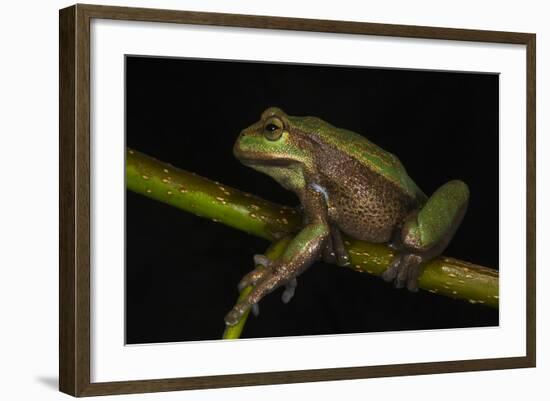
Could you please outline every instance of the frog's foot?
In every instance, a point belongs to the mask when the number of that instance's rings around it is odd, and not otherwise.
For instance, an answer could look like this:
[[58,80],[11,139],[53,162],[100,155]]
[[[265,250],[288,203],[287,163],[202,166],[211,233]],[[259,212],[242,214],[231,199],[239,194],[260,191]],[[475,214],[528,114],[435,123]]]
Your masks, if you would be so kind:
[[238,284],[238,289],[240,293],[244,288],[249,286],[253,286],[265,276],[271,272],[272,261],[264,255],[256,254],[258,255],[254,255],[254,264],[256,268],[249,272],[242,278]]
[[[250,300],[244,300],[235,305],[230,312],[226,315],[225,320],[226,325],[231,326],[236,325],[242,317],[249,309],[255,317],[259,316],[260,311],[258,302],[254,303],[250,303]],[[282,302],[286,304],[293,298],[297,282],[295,278],[292,284],[288,284],[285,289],[282,295]]]
[[[254,287],[247,297],[236,304],[226,316],[225,321],[226,325],[232,326],[238,323],[238,322],[250,309],[254,316],[259,316],[259,301],[263,296],[274,289],[269,289],[266,283],[273,283],[274,268],[277,264],[264,255],[254,255],[254,264],[256,268],[244,276],[238,284],[239,292],[248,286]],[[296,281],[294,278],[294,282],[290,281],[286,286],[285,292],[283,294],[283,302],[288,302],[294,294],[296,286]],[[257,288],[259,285],[262,290],[261,293]]]
[[257,308],[253,305],[257,305],[263,296],[272,291],[279,285],[280,285],[279,280],[274,280],[274,276],[271,272],[264,275],[256,284],[248,295],[243,299],[237,303],[225,317],[225,321],[226,325],[231,326],[236,325],[241,318],[252,308],[252,313]]
[[389,282],[393,281],[396,288],[402,288],[406,286],[409,291],[414,292],[418,292],[418,278],[421,272],[421,267],[424,261],[421,256],[414,254],[403,254],[396,257],[385,271],[383,272],[382,277],[385,281]]
[[259,316],[259,302],[262,297],[282,285],[286,285],[281,297],[282,302],[286,304],[293,298],[297,284],[297,280],[294,276],[285,281],[286,269],[280,269],[276,272],[277,262],[272,261],[264,255],[254,255],[254,263],[257,267],[242,278],[238,285],[240,291],[249,286],[254,286],[249,295],[234,306],[232,310],[226,315],[225,320],[226,325],[231,326],[235,325],[249,309],[255,316]]
[[286,303],[293,297],[297,283],[296,279],[286,270],[284,265],[272,260],[270,266],[262,271],[265,271],[254,285],[250,293],[245,298],[238,302],[226,316],[225,321],[226,325],[231,326],[237,324],[244,314],[251,309],[254,314],[260,310],[256,306],[264,296],[273,291],[280,286],[285,285],[285,290],[282,296],[282,301]]

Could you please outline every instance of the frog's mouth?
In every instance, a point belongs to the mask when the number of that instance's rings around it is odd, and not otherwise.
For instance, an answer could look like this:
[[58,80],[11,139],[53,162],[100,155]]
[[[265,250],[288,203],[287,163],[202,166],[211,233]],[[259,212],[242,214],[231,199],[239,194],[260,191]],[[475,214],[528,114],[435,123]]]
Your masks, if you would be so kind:
[[293,160],[286,158],[267,158],[269,159],[264,158],[244,157],[238,157],[240,162],[248,166],[253,166],[257,165],[266,166],[287,166],[294,162]]
[[251,167],[260,165],[263,166],[287,166],[293,162],[293,160],[286,157],[268,156],[262,153],[258,152],[245,152],[235,146],[233,150],[234,156],[242,163],[246,165]]

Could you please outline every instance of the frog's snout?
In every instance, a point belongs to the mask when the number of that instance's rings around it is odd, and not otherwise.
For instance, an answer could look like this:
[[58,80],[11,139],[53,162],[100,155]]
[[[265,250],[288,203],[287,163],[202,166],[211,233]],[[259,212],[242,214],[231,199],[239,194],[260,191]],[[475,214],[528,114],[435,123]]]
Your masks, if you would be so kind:
[[240,149],[239,145],[239,142],[240,134],[238,138],[235,142],[233,148],[233,154],[238,160],[239,156]]
[[233,147],[233,155],[238,159],[240,159],[242,157],[243,151],[241,147],[241,141],[242,137],[246,134],[246,129],[241,131],[236,140]]

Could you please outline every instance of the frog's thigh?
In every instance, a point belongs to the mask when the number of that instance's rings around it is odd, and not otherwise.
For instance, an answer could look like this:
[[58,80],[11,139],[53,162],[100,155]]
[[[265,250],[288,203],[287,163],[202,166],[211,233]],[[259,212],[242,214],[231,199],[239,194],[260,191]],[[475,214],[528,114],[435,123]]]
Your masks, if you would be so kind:
[[421,253],[426,252],[435,253],[432,257],[436,256],[443,251],[459,226],[466,210],[469,198],[469,191],[467,186],[463,181],[455,180],[447,183],[442,186],[429,198],[424,207],[405,221],[402,232],[402,240],[404,247],[416,253]]
[[401,242],[397,247],[399,254],[382,275],[383,279],[387,281],[394,281],[397,288],[407,287],[410,291],[417,291],[421,265],[442,253],[453,236],[463,217],[468,204],[469,192],[466,184],[460,181],[451,181],[439,188],[428,200],[422,209],[410,215],[406,220],[402,229]]

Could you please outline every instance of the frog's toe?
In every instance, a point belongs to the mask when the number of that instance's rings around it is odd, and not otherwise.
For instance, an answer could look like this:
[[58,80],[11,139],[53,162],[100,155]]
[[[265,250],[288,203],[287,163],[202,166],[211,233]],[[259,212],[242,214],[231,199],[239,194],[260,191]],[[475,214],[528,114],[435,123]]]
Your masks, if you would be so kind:
[[232,326],[236,325],[243,315],[247,312],[250,307],[250,305],[243,303],[238,303],[238,304],[234,306],[232,310],[225,316],[225,324],[228,326]]
[[242,278],[238,284],[238,288],[239,292],[245,288],[249,286],[253,286],[269,273],[273,264],[273,262],[269,259],[263,255],[254,255],[254,263],[257,267],[248,273]]
[[249,286],[253,286],[264,277],[267,273],[267,269],[263,268],[264,267],[259,267],[246,274],[240,281],[238,284],[238,289],[240,293],[244,288],[245,288]]
[[348,254],[346,250],[343,246],[335,246],[332,240],[324,249],[322,258],[324,262],[333,264],[334,263],[339,266],[348,266],[350,263],[350,259]]
[[333,249],[333,246],[331,237],[329,236],[326,241],[326,245],[324,246],[322,254],[322,258],[323,262],[327,263],[332,264],[336,262],[336,255]]
[[407,285],[407,289],[411,292],[415,293],[418,292],[419,288],[418,284],[418,280],[419,279],[416,278],[408,280]]
[[405,280],[407,289],[412,292],[417,292],[419,287],[418,286],[418,280],[421,273],[421,268],[424,262],[425,262],[424,258],[419,255],[413,254],[408,254],[403,257],[403,262],[407,267],[407,275]]
[[254,262],[254,263],[257,267],[258,265],[269,268],[273,263],[271,260],[264,255],[260,254],[255,254],[253,258]]
[[385,271],[383,272],[382,277],[386,282],[390,282],[396,279],[397,275],[399,271],[399,267],[401,262],[401,257],[397,256],[391,263]]
[[256,303],[251,306],[251,310],[254,316],[257,317],[259,316],[260,312],[259,304],[257,303]]
[[323,252],[322,256],[322,260],[323,262],[331,264],[336,263],[336,256],[332,249],[328,247],[326,247]]
[[225,322],[226,326],[232,326],[236,325],[238,321],[238,317],[236,317],[232,311],[225,316]]
[[395,288],[396,288],[400,289],[405,287],[407,283],[408,279],[408,274],[410,266],[405,262],[404,258],[401,258],[399,265],[398,272],[396,277],[394,281]]
[[340,230],[336,227],[331,227],[331,231],[333,246],[333,250],[336,256],[336,262],[338,266],[348,266],[350,263],[350,258],[345,246]]
[[382,275],[383,280],[390,282],[393,281],[396,288],[402,288],[406,287],[410,292],[418,292],[418,279],[421,272],[421,264],[423,263],[423,259],[419,255],[411,254],[407,254],[396,257]]
[[295,290],[297,286],[297,279],[293,277],[285,287],[285,289],[281,297],[282,302],[286,304],[290,302],[290,301],[293,297],[295,293]]
[[337,265],[342,267],[347,266],[350,264],[350,260],[349,256],[345,250],[344,251],[343,253],[338,252],[336,255],[337,261]]
[[412,292],[418,292],[419,287],[418,283],[418,279],[420,275],[421,271],[421,262],[417,262],[419,263],[414,263],[410,265],[409,265],[407,281],[407,289]]

